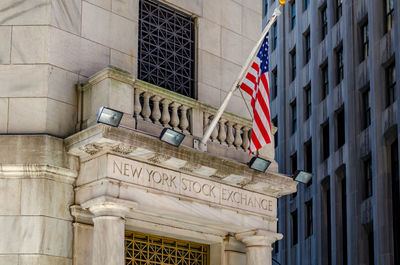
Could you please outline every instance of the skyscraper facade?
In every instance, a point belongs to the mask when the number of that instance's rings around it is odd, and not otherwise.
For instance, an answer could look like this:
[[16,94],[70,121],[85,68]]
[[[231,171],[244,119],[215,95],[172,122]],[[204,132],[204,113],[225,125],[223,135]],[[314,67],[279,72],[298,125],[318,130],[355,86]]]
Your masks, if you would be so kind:
[[[284,265],[327,264],[400,264],[400,245],[399,140],[400,108],[399,104],[400,84],[400,19],[400,2],[392,0],[369,1],[365,0],[295,0],[286,2],[281,15],[270,31],[272,51],[270,55],[271,103],[272,119],[279,129],[275,137],[277,159],[281,173],[292,174],[299,169],[313,172],[312,182],[306,185],[299,185],[297,194],[289,195],[279,200],[278,214],[279,218],[278,229],[286,237],[274,246],[274,254],[277,261]],[[264,26],[279,2],[275,0],[263,1]]]
[[1,0],[0,8],[0,265],[139,265],[181,264],[202,265],[272,265],[272,244],[283,237],[277,231],[277,198],[296,191],[296,182],[279,173],[272,142],[259,150],[259,155],[270,162],[268,169],[261,172],[249,167],[249,148],[252,123],[240,91],[235,92],[229,105],[218,121],[208,141],[200,142],[261,33],[261,1],[219,0],[28,0]]

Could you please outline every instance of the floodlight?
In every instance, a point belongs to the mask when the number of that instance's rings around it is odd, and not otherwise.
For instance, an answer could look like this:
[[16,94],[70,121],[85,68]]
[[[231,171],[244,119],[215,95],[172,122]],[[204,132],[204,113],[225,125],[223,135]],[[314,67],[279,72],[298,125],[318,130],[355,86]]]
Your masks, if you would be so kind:
[[100,123],[106,124],[111,126],[118,127],[122,118],[123,114],[122,112],[115,110],[103,106],[99,109],[97,117],[97,122]]
[[261,172],[265,172],[271,163],[272,162],[258,157],[254,157],[250,160],[249,165],[249,167],[256,170]]
[[164,128],[162,132],[161,131],[160,140],[167,143],[168,143],[177,147],[180,145],[185,137],[185,135],[183,134],[168,128]]
[[301,183],[306,184],[312,179],[312,174],[305,171],[299,170],[297,170],[294,175],[294,180]]

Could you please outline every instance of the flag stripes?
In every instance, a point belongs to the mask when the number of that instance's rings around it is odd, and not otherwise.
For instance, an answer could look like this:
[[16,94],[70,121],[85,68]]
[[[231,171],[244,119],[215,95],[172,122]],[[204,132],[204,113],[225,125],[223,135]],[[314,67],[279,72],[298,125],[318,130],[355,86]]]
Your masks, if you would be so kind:
[[240,88],[252,97],[251,104],[253,111],[253,122],[250,147],[250,154],[258,150],[265,145],[271,143],[272,134],[271,131],[271,123],[269,97],[269,79],[268,56],[268,33],[260,49],[247,72],[244,79],[240,85]]

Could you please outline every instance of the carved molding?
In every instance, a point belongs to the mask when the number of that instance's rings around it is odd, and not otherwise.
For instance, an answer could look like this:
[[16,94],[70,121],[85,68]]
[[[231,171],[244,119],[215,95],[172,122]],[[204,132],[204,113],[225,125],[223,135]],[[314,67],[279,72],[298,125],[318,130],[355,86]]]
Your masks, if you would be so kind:
[[102,146],[99,145],[94,143],[90,143],[83,146],[80,146],[79,149],[84,152],[90,155],[93,155],[101,151],[102,150]]
[[136,147],[129,145],[123,144],[119,144],[117,145],[112,147],[112,151],[125,155],[126,155],[132,152],[137,149]]

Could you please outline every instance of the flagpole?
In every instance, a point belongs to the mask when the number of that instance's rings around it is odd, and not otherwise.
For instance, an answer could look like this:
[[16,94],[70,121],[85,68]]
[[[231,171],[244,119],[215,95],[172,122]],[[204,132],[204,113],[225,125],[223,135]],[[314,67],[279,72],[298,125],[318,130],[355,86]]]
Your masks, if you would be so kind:
[[260,38],[254,47],[246,61],[238,77],[233,84],[230,90],[217,112],[212,121],[210,125],[206,131],[201,141],[202,144],[205,145],[209,138],[217,123],[221,117],[235,91],[239,86],[243,79],[246,72],[253,60],[263,41],[269,30],[278,17],[281,13],[279,9],[281,5],[285,4],[285,0],[280,0],[280,5],[275,9],[271,18],[262,33]]

